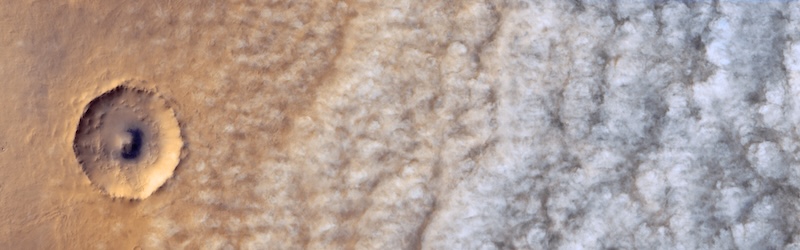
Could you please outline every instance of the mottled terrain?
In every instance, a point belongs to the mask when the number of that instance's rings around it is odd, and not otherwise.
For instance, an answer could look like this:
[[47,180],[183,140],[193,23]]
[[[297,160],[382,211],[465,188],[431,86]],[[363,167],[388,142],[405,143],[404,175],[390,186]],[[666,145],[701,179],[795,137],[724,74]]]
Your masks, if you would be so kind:
[[[91,0],[45,1],[0,1],[0,142],[0,248],[7,249],[509,249],[665,249],[800,248],[800,129],[800,4],[793,1],[357,1],[97,1]],[[83,109],[93,98],[129,79],[173,102],[186,152],[172,179],[146,200],[111,199],[92,185],[76,159],[72,145]]]

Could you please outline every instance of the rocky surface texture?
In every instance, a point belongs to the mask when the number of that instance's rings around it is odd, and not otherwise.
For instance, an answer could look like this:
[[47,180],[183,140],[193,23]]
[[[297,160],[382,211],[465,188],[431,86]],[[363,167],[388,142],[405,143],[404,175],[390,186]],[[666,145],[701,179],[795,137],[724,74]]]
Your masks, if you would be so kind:
[[[69,1],[0,1],[0,104],[5,108],[0,120],[0,242],[1,248],[284,249],[572,249],[624,248],[669,249],[800,248],[800,57],[800,4],[787,1],[358,1]],[[92,186],[76,160],[71,146],[83,108],[97,95],[131,78],[156,90],[173,104],[188,152],[166,185],[141,202],[107,198]]]

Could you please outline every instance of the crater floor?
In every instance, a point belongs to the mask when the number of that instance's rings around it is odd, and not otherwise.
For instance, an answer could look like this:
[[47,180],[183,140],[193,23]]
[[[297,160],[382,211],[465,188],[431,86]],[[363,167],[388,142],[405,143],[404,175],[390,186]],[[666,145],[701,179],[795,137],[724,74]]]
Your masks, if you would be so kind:
[[184,145],[181,135],[180,127],[172,109],[164,99],[152,90],[140,89],[128,85],[139,81],[125,81],[120,85],[94,99],[87,105],[78,125],[73,148],[77,159],[88,178],[100,191],[114,198],[143,199],[148,197],[160,187],[171,177],[180,160],[181,151]]

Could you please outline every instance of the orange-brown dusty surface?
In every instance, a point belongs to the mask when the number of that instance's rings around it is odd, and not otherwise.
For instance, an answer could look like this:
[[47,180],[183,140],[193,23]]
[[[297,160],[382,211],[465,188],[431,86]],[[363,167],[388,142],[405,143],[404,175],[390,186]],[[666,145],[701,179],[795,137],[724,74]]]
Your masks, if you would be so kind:
[[[0,104],[3,108],[0,125],[0,248],[76,249],[233,248],[270,249],[286,248],[377,247],[384,243],[404,247],[418,246],[435,204],[435,193],[448,188],[437,184],[453,170],[450,160],[436,156],[450,143],[457,143],[473,156],[492,143],[485,136],[459,142],[443,140],[447,132],[470,137],[475,126],[489,126],[489,121],[470,119],[457,128],[446,125],[473,112],[489,112],[496,95],[488,85],[471,91],[455,86],[480,76],[475,69],[488,69],[478,58],[485,43],[495,32],[501,6],[482,2],[400,3],[389,6],[382,2],[330,1],[34,1],[0,1]],[[108,198],[92,185],[76,159],[72,145],[82,111],[92,99],[125,81],[132,81],[134,86],[156,90],[172,103],[186,144],[184,157],[171,180],[150,197],[140,202]],[[444,95],[453,91],[468,95],[453,99]],[[452,80],[455,87],[447,87],[441,83]],[[473,104],[486,106],[472,112]]]
[[[227,1],[149,0],[0,0],[0,249],[760,249],[800,249],[800,49],[800,4],[793,1],[696,1],[352,0],[330,1],[236,0]],[[73,143],[82,113],[92,99],[124,82],[157,93],[173,108],[184,144],[174,176],[145,200],[112,199],[92,184],[76,158]],[[112,151],[129,148],[124,136],[108,138]]]

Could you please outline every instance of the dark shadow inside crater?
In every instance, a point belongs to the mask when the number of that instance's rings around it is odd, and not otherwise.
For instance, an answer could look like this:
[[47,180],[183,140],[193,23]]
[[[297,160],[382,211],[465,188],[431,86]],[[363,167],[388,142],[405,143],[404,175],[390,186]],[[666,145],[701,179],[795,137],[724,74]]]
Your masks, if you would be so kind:
[[143,142],[143,132],[138,128],[131,128],[126,131],[130,136],[130,140],[123,145],[121,153],[121,158],[128,160],[133,160],[139,157],[141,153]]

